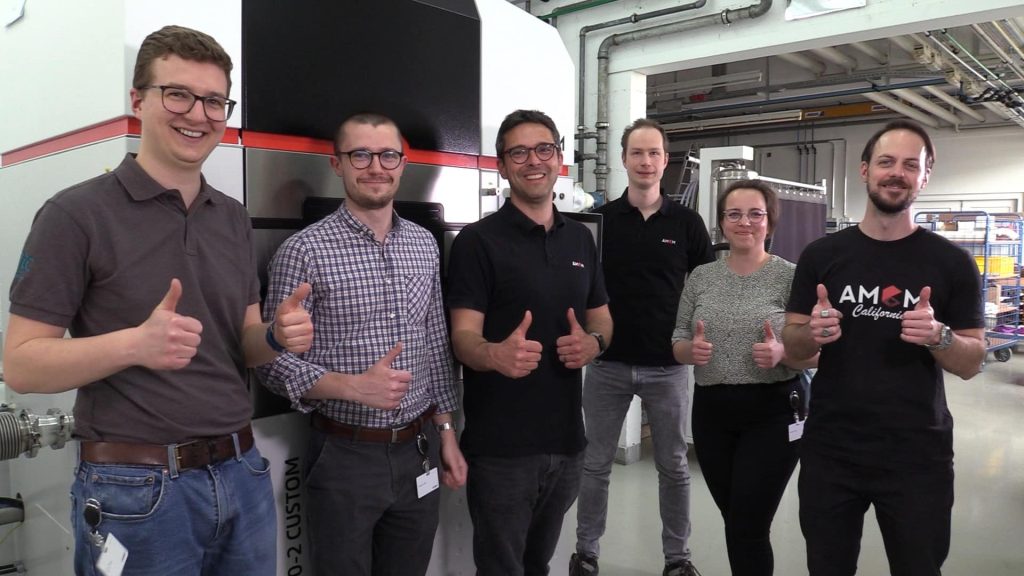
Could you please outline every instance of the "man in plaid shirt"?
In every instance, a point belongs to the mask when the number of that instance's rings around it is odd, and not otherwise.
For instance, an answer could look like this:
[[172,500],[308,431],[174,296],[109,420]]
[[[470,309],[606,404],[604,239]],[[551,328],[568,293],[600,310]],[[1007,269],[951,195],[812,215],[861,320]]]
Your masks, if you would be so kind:
[[315,333],[311,350],[302,354],[286,353],[260,369],[270,390],[289,398],[297,410],[313,413],[306,483],[312,557],[319,573],[357,576],[382,573],[424,574],[428,566],[438,519],[438,462],[442,464],[441,482],[454,489],[465,483],[467,468],[455,436],[451,414],[457,407],[441,293],[438,247],[431,233],[394,213],[393,200],[406,164],[400,132],[392,120],[377,114],[357,114],[343,122],[335,136],[331,166],[345,184],[346,199],[338,210],[286,240],[272,260],[265,315],[272,318],[276,307],[303,281],[313,286],[305,305],[314,319]]

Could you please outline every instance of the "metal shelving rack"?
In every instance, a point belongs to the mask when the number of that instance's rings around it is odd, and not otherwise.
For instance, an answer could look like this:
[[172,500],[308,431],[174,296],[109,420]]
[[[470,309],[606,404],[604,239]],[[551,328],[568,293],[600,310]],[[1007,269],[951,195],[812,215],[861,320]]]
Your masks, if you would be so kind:
[[982,278],[986,347],[1000,363],[1008,361],[1016,344],[1024,338],[1024,327],[1021,323],[1021,268],[1024,243],[1024,218],[1019,214],[992,214],[980,211],[952,212],[927,212],[916,213],[915,222],[945,237],[965,249],[974,256]]

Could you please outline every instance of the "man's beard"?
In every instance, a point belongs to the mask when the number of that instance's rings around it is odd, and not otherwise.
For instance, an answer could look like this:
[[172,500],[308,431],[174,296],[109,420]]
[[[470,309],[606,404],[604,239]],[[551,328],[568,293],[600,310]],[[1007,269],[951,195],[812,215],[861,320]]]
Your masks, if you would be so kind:
[[[869,198],[874,206],[880,211],[887,214],[898,214],[908,209],[912,204],[915,198],[908,184],[905,180],[898,178],[891,178],[879,183],[878,187],[874,190],[868,187],[868,192]],[[882,188],[891,185],[899,185],[906,188],[906,194],[902,199],[895,201],[890,201],[883,197]]]

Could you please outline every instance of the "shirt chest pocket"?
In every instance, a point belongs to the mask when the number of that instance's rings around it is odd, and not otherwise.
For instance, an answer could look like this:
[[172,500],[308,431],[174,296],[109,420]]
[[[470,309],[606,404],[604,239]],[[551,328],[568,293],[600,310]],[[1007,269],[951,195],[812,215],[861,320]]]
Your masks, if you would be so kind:
[[402,275],[402,287],[408,315],[408,324],[415,326],[424,325],[431,302],[434,282],[432,274],[409,273]]

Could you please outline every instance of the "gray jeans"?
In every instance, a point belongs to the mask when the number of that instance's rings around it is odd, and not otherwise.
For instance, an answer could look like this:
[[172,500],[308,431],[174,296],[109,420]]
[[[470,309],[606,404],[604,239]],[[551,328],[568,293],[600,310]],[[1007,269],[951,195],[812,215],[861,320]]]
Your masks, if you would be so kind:
[[688,560],[691,555],[687,544],[691,529],[689,520],[690,478],[686,456],[685,423],[688,413],[687,376],[685,366],[636,366],[617,362],[596,360],[587,367],[583,393],[583,402],[587,442],[577,512],[577,551],[596,557],[600,554],[599,539],[605,533],[610,474],[623,421],[634,395],[641,396],[652,434],[656,467],[659,477],[659,501],[662,524],[662,544],[666,562]]

